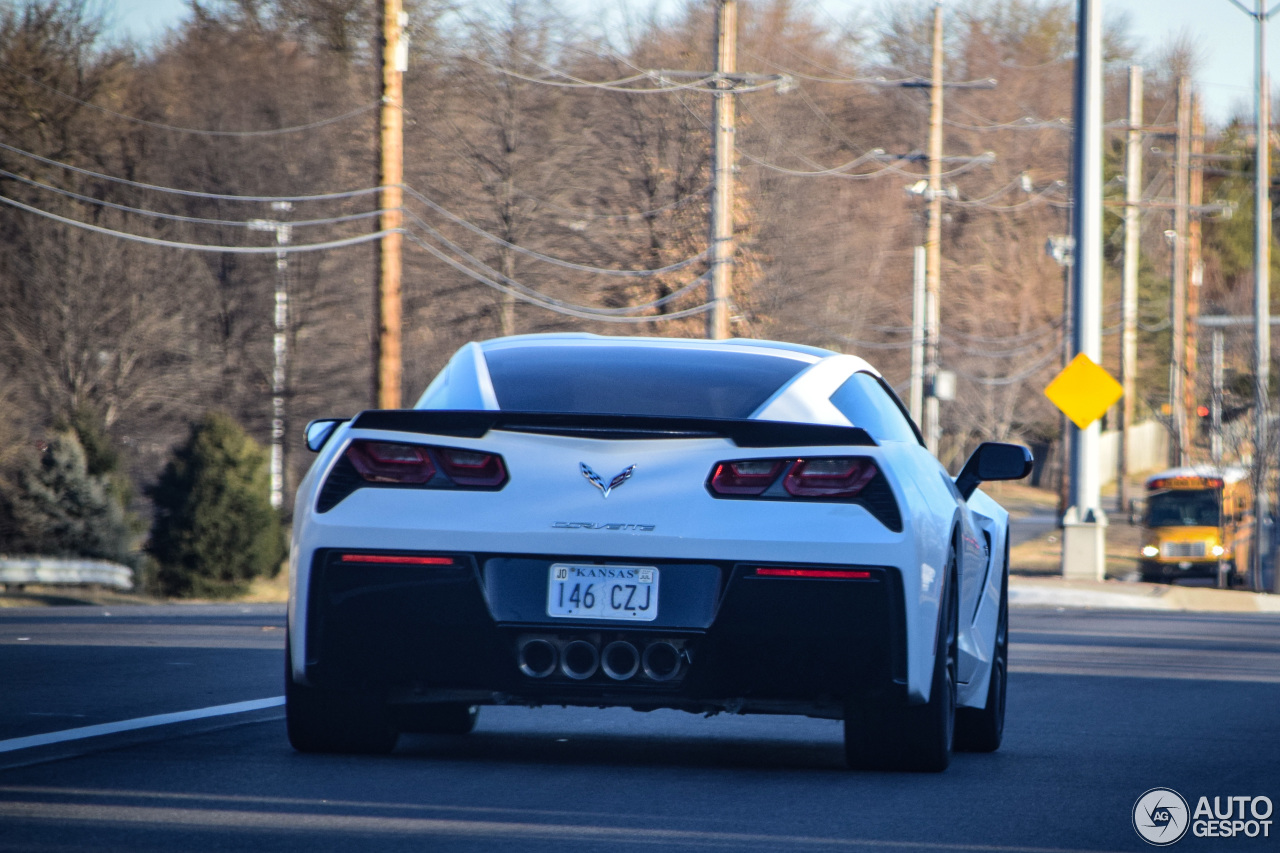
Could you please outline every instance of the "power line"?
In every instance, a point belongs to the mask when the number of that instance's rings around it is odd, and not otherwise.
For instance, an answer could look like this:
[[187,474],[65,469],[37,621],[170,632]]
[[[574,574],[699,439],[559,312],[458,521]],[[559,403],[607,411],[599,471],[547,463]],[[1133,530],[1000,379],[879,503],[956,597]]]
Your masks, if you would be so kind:
[[[526,60],[531,64],[562,80],[531,76],[469,54],[461,54],[464,58],[497,72],[533,83],[571,89],[588,88],[627,93],[667,93],[707,87],[727,78],[725,74],[715,73],[639,69],[637,74],[610,81],[590,81],[554,67],[522,51],[510,49],[510,53]],[[734,93],[749,93],[775,87],[783,83],[781,78],[755,84],[742,85],[743,81],[738,81],[734,88]],[[676,76],[690,76],[696,78],[687,83],[671,84],[668,79]],[[659,85],[644,88],[637,88],[626,84],[655,80]]]
[[[769,170],[795,177],[838,177],[850,179],[869,179],[888,173],[916,179],[923,177],[921,173],[912,172],[901,168],[898,163],[914,161],[916,155],[888,155],[881,149],[874,149],[836,167],[825,168],[811,158],[781,146],[784,151],[802,162],[815,167],[813,170],[802,170],[790,169],[768,161],[737,146],[738,153],[752,162]],[[962,174],[988,162],[984,157],[966,158],[961,167],[940,173],[943,178]],[[891,160],[888,164],[872,172],[851,174],[844,171],[869,160]],[[757,117],[757,121],[773,141],[779,138],[777,132]],[[744,105],[742,112],[755,115]]]
[[943,203],[953,206],[984,209],[996,211],[1011,211],[1042,202],[1056,207],[1069,207],[1071,202],[1063,201],[1056,201],[1049,198],[1050,194],[1065,187],[1065,181],[1055,181],[1038,192],[1032,193],[1023,201],[1005,205],[995,205],[989,203],[990,199],[996,198],[1008,192],[1015,187],[1024,183],[1021,176],[1002,188],[980,199],[969,200],[945,197],[942,199]]
[[[670,85],[663,83],[657,74],[649,72],[611,81],[588,81],[574,77],[566,72],[560,72],[550,68],[550,72],[567,79],[563,80],[551,79],[524,74],[509,68],[469,55],[464,55],[468,60],[499,73],[532,83],[570,89],[581,89],[585,88],[627,93],[666,93],[703,87],[716,79],[713,74],[689,83]],[[624,85],[645,80],[657,80],[661,85],[643,88]]]
[[[751,51],[742,51],[748,55],[790,77],[811,82],[838,85],[900,86],[904,84],[917,82],[921,79],[914,75],[897,79],[887,78],[881,75],[865,77],[819,76],[798,71],[767,59]],[[810,64],[836,74],[840,73],[821,64],[798,54],[785,45],[781,45],[783,49]]]
[[424,240],[418,235],[410,231],[406,235],[410,240],[440,260],[466,276],[499,291],[531,304],[562,314],[586,320],[620,323],[643,323],[679,319],[705,313],[713,308],[713,303],[705,303],[699,306],[673,313],[638,317],[604,316],[590,313],[550,302],[542,298],[537,298],[502,284],[458,262]]
[[1016,63],[1006,60],[1000,60],[999,64],[1004,67],[1012,68],[1018,70],[1038,70],[1050,67],[1074,62],[1075,58],[1074,54],[1070,56],[1046,61],[1046,62],[1028,65]]
[[504,283],[507,287],[536,299],[572,308],[579,311],[604,316],[621,315],[636,311],[665,305],[704,283],[704,277],[700,277],[684,287],[655,301],[643,305],[612,309],[600,308],[571,303],[548,296],[533,288],[523,284],[496,270],[444,235],[411,211],[407,211],[410,218],[421,228],[456,254],[480,269],[487,275]]
[[[796,170],[777,165],[751,153],[738,146],[737,151],[742,157],[763,168],[782,174],[794,177],[838,177],[850,179],[871,179],[896,170],[891,166],[885,166],[873,172],[851,174],[846,171],[876,157],[881,151],[869,152],[838,166],[823,169],[809,170]],[[788,151],[801,160],[809,159]]]
[[912,345],[910,341],[901,343],[893,343],[868,341],[855,338],[835,332],[828,328],[802,321],[802,325],[813,331],[821,333],[842,343],[858,347],[862,349],[887,351],[907,349]]
[[6,63],[0,61],[0,67],[17,76],[23,78],[49,92],[74,103],[129,122],[162,130],[195,135],[222,137],[261,137],[288,134],[311,130],[337,123],[371,112],[380,106],[377,102],[365,105],[339,115],[301,125],[274,129],[251,131],[226,131],[181,127],[144,119],[118,112],[75,97],[43,82],[36,78],[20,71]]
[[[648,322],[692,316],[710,310],[711,303],[677,312],[649,317],[634,317],[618,316],[622,312],[641,310],[666,304],[705,283],[706,274],[666,297],[644,305],[618,309],[598,309],[587,306],[578,306],[549,297],[502,276],[510,285],[501,284],[447,256],[410,231],[407,236],[437,257],[468,276],[533,304],[583,319],[598,320],[606,322]],[[253,247],[201,244],[157,238],[120,231],[62,216],[1,195],[0,202],[63,224],[100,234],[152,246],[205,252],[239,254],[284,254],[343,248],[381,239],[388,233],[384,230],[343,239],[316,243]],[[501,275],[480,262],[411,214],[418,222],[461,254],[496,276]]]
[[[1003,350],[993,350],[981,349],[965,345],[950,339],[943,334],[940,338],[941,343],[950,345],[956,350],[966,355],[994,359],[1002,359],[1018,357],[1032,353],[1042,352],[1046,346],[1045,342],[1029,343],[1020,347]],[[1047,344],[1056,352],[1060,352],[1060,338],[1056,337]]]
[[100,173],[40,156],[1,142],[0,149],[52,166],[97,179],[141,189],[189,197],[238,202],[255,202],[259,203],[282,202],[301,202],[335,200],[364,196],[381,192],[383,187],[366,188],[350,191],[308,195],[282,196],[254,196],[212,193],[167,187],[139,182]]
[[[483,237],[513,250],[546,262],[589,273],[629,277],[653,276],[677,271],[705,258],[705,252],[662,268],[650,270],[615,270],[574,263],[543,254],[509,242],[452,213],[421,193],[406,185],[402,188],[409,195],[459,225]],[[192,197],[251,202],[303,201],[347,198],[379,192],[381,187],[348,192],[303,196],[261,197],[206,193],[147,184],[98,173],[39,156],[0,142],[0,148],[54,166],[95,178],[138,188]],[[200,224],[228,226],[244,226],[244,221],[179,216],[109,202],[58,188],[0,169],[3,174],[29,185],[59,193],[86,202],[137,214]],[[290,226],[333,224],[380,215],[383,211],[371,211],[340,217],[292,222]],[[205,251],[225,250],[236,251],[241,249],[161,240],[157,245],[199,248]],[[40,209],[23,205],[25,209],[45,215],[56,216]],[[93,229],[100,227],[79,223]],[[126,234],[104,229],[108,233]],[[66,220],[71,225],[76,220]],[[391,233],[386,230],[377,233]]]
[[978,384],[989,386],[1005,386],[1019,383],[1029,378],[1047,366],[1055,359],[1060,357],[1060,352],[1056,347],[1049,350],[1042,358],[1038,359],[1022,371],[1001,377],[980,376],[957,368],[952,368],[956,373]]
[[705,197],[710,190],[712,185],[708,183],[701,188],[660,207],[623,214],[602,214],[568,207],[542,199],[516,189],[517,194],[538,204],[581,219],[621,221],[641,221],[652,218],[658,214],[677,209],[694,200]]
[[58,215],[8,197],[0,195],[0,202],[43,217],[80,229],[154,246],[208,252],[238,254],[270,254],[306,252],[342,248],[381,239],[388,231],[379,231],[342,239],[317,243],[262,247],[234,246],[224,246],[183,242],[132,234]]
[[646,270],[622,270],[602,268],[568,261],[543,254],[507,241],[454,214],[416,190],[406,185],[404,189],[406,194],[444,216],[456,224],[486,239],[529,257],[566,268],[602,275],[630,277],[645,277],[675,272],[704,259],[707,254],[705,250],[694,256],[662,268]]
[[[88,196],[40,182],[0,168],[0,175],[17,181],[29,186],[51,192],[89,204],[142,216],[199,225],[242,227],[247,225],[247,220],[232,220],[197,217],[174,214],[134,207]],[[301,227],[339,224],[376,217],[382,213],[379,209],[342,216],[308,220],[297,220],[289,222],[290,227]]]
[[1051,129],[1069,132],[1073,129],[1070,120],[1065,118],[1045,120],[1030,116],[1025,116],[1014,121],[984,125],[971,125],[944,118],[944,124],[952,127],[979,132],[987,132],[1007,130],[1034,130]]
[[1027,129],[1039,129],[1039,125],[1054,129],[1073,130],[1073,125],[1071,121],[1062,117],[1047,119],[1035,116],[1023,116],[1010,122],[1001,122],[987,118],[960,104],[953,104],[954,108],[975,120],[984,123],[980,126],[974,126],[970,129],[1016,129],[1025,124]]

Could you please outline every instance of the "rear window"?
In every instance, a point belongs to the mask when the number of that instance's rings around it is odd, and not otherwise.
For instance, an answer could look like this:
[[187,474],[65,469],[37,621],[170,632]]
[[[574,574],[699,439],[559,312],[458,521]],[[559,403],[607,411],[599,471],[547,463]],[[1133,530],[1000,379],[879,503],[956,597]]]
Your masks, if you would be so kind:
[[506,348],[484,353],[499,406],[504,411],[552,412],[723,418],[746,418],[809,364],[805,360],[754,352],[731,352],[620,345],[594,346]]

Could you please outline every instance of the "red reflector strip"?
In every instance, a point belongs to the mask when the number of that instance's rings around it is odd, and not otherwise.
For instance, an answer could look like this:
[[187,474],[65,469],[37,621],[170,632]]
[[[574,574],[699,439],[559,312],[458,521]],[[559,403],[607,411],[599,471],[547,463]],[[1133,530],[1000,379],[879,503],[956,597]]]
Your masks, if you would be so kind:
[[757,567],[755,571],[756,576],[773,577],[836,579],[853,579],[862,580],[871,579],[872,573],[868,571],[858,570],[839,570],[817,569],[787,568],[775,568]]
[[389,564],[428,565],[454,565],[454,559],[450,557],[377,555],[371,554],[342,554],[342,562],[355,563]]

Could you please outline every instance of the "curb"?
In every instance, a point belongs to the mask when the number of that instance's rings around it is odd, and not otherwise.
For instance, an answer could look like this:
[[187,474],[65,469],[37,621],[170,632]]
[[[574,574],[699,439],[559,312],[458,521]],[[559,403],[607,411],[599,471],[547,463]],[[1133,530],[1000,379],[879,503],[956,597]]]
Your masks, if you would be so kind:
[[1010,606],[1192,612],[1280,613],[1280,596],[1243,591],[1115,581],[1068,581],[1061,578],[1013,578],[1009,582]]

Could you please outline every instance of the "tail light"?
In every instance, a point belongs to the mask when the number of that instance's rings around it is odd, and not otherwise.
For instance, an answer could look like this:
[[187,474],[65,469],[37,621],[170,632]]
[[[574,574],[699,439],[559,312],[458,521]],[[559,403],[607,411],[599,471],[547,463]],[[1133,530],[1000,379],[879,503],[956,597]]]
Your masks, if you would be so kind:
[[437,453],[443,472],[458,485],[490,487],[499,485],[505,481],[506,475],[505,467],[500,456],[485,453],[453,449],[437,449]]
[[346,563],[380,564],[393,565],[420,565],[455,566],[455,560],[451,557],[412,555],[402,555],[358,553],[346,553],[341,555],[341,562]]
[[740,461],[719,463],[715,469],[710,482],[711,489],[718,494],[733,495],[761,495],[774,482],[787,460],[744,460]]
[[896,533],[903,532],[902,515],[889,481],[874,459],[866,456],[833,456],[810,458],[774,458],[720,461],[716,463],[704,485],[713,498],[731,500],[797,502],[835,502],[855,504],[866,510],[889,530]]
[[425,484],[435,476],[436,468],[425,446],[378,441],[356,440],[348,448],[345,454],[362,478],[371,482],[409,484]]
[[714,494],[725,496],[762,496],[773,486],[783,471],[782,485],[788,495],[806,498],[849,498],[858,495],[875,477],[877,470],[874,460],[864,457],[832,457],[811,459],[765,459],[718,462],[707,485]]
[[865,570],[825,569],[790,567],[756,567],[754,576],[761,577],[777,577],[819,579],[867,580],[872,579],[872,572]]
[[798,459],[788,472],[783,486],[790,495],[808,497],[851,497],[857,495],[871,480],[878,471],[872,459],[859,457],[841,457],[843,458]]
[[352,442],[345,454],[361,479],[369,483],[424,485],[446,488],[453,486],[476,488],[500,487],[508,480],[503,458],[499,455],[454,448],[442,448],[423,445],[359,439]]

